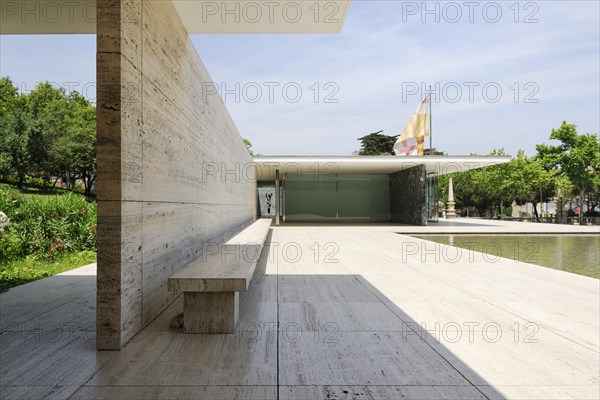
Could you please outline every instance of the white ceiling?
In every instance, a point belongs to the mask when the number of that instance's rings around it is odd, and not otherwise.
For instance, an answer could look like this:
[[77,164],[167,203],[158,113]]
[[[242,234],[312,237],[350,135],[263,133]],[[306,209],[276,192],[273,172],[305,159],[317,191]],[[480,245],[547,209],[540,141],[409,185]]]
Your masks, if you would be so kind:
[[178,12],[180,17],[190,34],[215,33],[263,33],[278,34],[301,33],[337,33],[341,32],[350,4],[350,0],[334,0],[260,1],[236,0],[214,1],[190,0],[173,0],[174,5]]
[[313,177],[315,173],[323,177],[332,176],[336,174],[343,175],[374,174],[391,174],[405,169],[424,164],[428,173],[436,172],[440,175],[504,163],[510,161],[511,157],[473,156],[409,156],[405,157],[393,156],[343,156],[339,157],[311,156],[274,156],[270,157],[254,157],[256,181],[275,181],[275,169],[279,169],[281,177],[285,172],[286,175],[296,177],[300,175]]
[[[350,0],[299,0],[295,1],[281,0],[276,1],[222,0],[171,0],[189,34],[205,34],[228,33],[242,34],[267,33],[339,33],[343,26],[350,4]],[[0,8],[0,34],[96,34],[96,0],[65,1],[37,0],[3,1]],[[139,5],[139,1],[131,1],[132,5]]]

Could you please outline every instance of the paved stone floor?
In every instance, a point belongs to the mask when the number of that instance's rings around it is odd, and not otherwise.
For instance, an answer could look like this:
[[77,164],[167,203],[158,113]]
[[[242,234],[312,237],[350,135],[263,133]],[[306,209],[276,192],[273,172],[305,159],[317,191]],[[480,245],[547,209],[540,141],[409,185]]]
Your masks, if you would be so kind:
[[[181,297],[119,352],[95,352],[95,265],[88,266],[0,293],[0,400],[9,399],[483,399],[600,399],[600,280],[504,259],[491,260],[476,252],[451,253],[449,248],[396,233],[407,231],[407,227],[362,225],[312,226],[287,225],[272,229],[249,290],[241,296],[241,318],[235,335],[185,335],[169,327],[170,320],[182,310]],[[483,229],[482,223],[463,220],[417,230],[421,233],[443,230],[465,231]],[[515,232],[549,226],[538,224],[485,222],[490,231]],[[575,227],[576,231],[597,232],[598,227]]]

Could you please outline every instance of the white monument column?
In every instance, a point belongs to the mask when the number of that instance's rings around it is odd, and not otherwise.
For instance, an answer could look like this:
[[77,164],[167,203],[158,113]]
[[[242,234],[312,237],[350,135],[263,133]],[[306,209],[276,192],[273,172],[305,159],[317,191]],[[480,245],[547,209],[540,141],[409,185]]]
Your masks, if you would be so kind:
[[450,219],[458,217],[456,215],[454,206],[455,206],[454,196],[453,189],[453,183],[452,178],[449,179],[448,194],[448,198],[446,212],[446,219]]

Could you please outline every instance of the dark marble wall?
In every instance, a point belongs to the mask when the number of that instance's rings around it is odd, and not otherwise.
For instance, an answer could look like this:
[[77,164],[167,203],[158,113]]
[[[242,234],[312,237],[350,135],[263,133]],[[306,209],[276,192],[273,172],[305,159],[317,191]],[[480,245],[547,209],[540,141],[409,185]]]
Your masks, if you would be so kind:
[[392,222],[396,222],[414,225],[427,225],[426,172],[425,165],[419,165],[390,175],[390,210]]

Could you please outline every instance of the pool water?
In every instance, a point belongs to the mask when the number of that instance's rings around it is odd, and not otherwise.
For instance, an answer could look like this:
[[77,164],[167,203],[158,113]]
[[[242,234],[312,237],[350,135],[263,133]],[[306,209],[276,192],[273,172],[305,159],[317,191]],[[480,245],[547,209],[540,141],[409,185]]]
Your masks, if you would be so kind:
[[546,267],[565,271],[594,278],[600,279],[600,235],[468,235],[414,235],[412,236],[442,244],[449,245],[511,259],[521,262],[531,263]]

